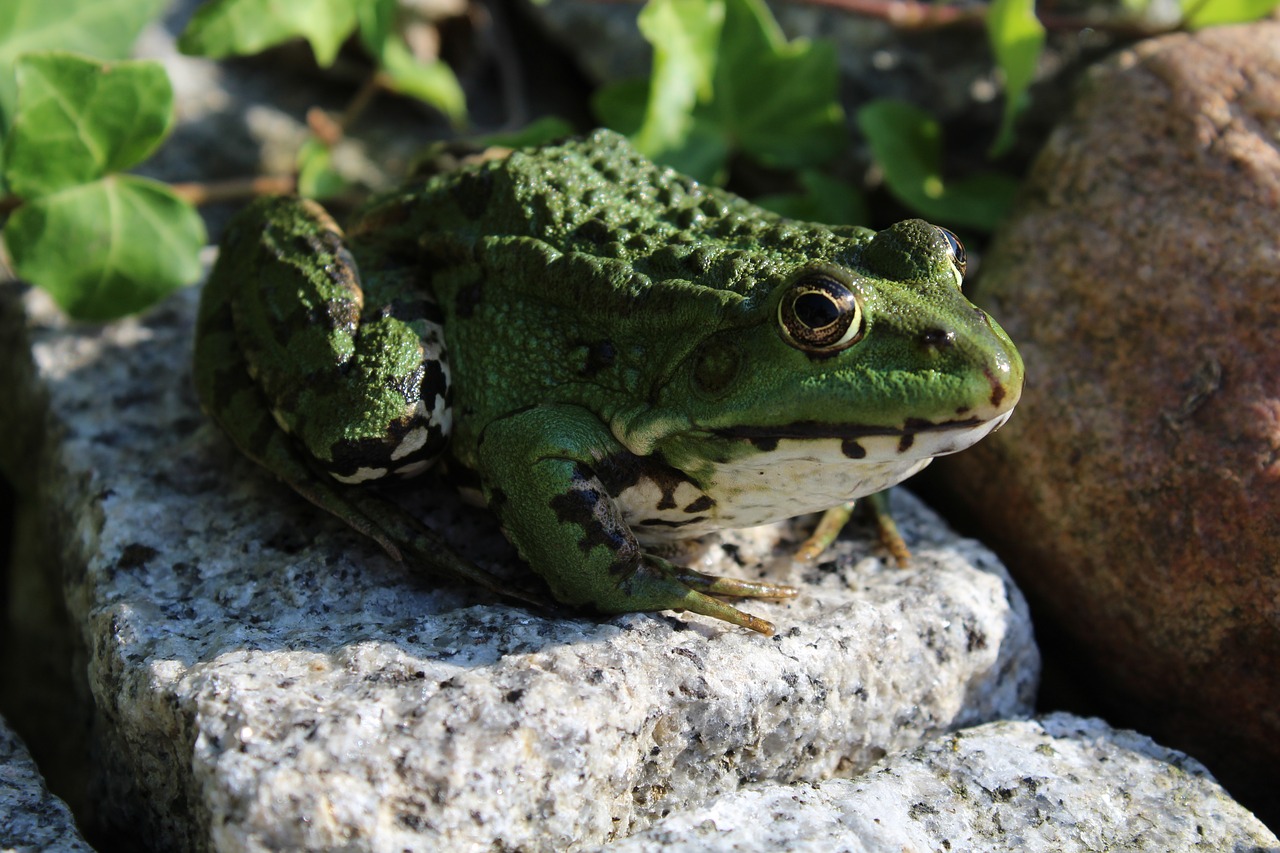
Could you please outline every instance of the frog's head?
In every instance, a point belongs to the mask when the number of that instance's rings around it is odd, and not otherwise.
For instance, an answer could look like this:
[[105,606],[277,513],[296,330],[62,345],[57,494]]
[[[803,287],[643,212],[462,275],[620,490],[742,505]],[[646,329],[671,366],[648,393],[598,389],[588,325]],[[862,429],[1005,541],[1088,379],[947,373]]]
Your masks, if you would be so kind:
[[964,249],[952,233],[919,220],[908,220],[863,240],[849,241],[847,250],[832,254],[840,262],[801,260],[779,273],[684,358],[660,389],[651,442],[678,465],[700,456],[721,461],[769,452],[783,440],[819,442],[851,459],[919,460],[962,450],[1005,422],[1021,394],[1024,364],[1009,338],[990,316],[970,303],[960,291],[965,267]]

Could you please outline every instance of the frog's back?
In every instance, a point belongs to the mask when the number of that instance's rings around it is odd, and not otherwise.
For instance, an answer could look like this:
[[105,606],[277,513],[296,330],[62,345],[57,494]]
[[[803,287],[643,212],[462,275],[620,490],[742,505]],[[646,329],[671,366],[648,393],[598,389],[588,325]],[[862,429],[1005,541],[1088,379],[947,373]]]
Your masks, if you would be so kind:
[[[454,257],[465,264],[486,253],[483,247],[503,240],[503,254],[511,254],[510,238],[525,238],[537,244],[540,265],[551,255],[575,255],[605,270],[600,274],[633,294],[664,282],[685,282],[750,298],[763,291],[772,267],[789,268],[798,257],[850,264],[857,245],[869,238],[869,230],[853,227],[828,227],[789,220],[715,187],[710,187],[646,159],[621,135],[603,128],[583,137],[486,159],[432,177],[411,193],[400,192],[385,205],[376,205],[365,215],[371,231],[388,232],[387,213],[422,241],[429,254],[446,264]],[[562,293],[566,299],[578,299],[578,294]]]

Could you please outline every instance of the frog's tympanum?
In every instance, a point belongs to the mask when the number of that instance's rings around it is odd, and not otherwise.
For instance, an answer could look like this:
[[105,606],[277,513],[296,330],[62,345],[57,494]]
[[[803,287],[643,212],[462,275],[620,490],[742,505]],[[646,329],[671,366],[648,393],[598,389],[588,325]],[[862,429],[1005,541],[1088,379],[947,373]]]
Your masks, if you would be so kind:
[[721,597],[786,598],[792,587],[708,576],[669,562],[653,546],[723,528],[751,526],[839,506],[899,483],[939,456],[964,449],[1006,422],[1021,392],[1023,366],[1001,327],[961,295],[965,252],[951,232],[914,219],[881,231],[792,221],[648,162],[615,133],[599,131],[585,138],[483,158],[419,180],[368,205],[344,235],[317,204],[290,198],[261,199],[233,220],[203,297],[196,342],[196,377],[202,404],[240,449],[309,499],[376,540],[391,556],[504,591],[503,584],[443,545],[441,538],[365,485],[419,474],[443,454],[451,473],[471,482],[522,556],[561,602],[608,612],[688,610],[771,634],[772,625],[722,602]]

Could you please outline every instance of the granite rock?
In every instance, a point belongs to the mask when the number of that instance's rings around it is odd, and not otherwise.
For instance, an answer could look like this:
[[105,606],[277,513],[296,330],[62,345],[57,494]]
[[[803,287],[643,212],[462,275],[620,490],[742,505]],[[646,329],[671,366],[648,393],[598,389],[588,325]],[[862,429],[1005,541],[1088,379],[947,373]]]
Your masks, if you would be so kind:
[[1113,729],[1100,721],[1059,713],[1037,720],[996,722],[938,737],[912,750],[888,756],[856,780],[837,779],[805,785],[765,785],[728,794],[697,808],[668,816],[649,829],[601,849],[610,853],[677,853],[685,851],[749,853],[785,850],[797,853],[896,853],[906,850],[1021,851],[1028,853],[1083,853],[1106,850],[1159,853],[1232,850],[1236,853],[1272,853],[1280,849],[1280,840],[1229,796],[1197,761],[1135,733]]
[[[418,577],[239,458],[196,408],[188,365],[195,292],[182,292],[145,317],[103,327],[65,327],[38,294],[9,286],[0,291],[4,378],[27,407],[4,415],[33,450],[8,464],[17,479],[41,477],[40,508],[60,555],[66,603],[82,640],[96,716],[95,829],[163,850],[318,848],[564,849],[624,835],[668,812],[750,783],[812,781],[851,773],[943,731],[1029,712],[1039,661],[1022,598],[988,550],[954,535],[908,494],[898,496],[895,512],[916,555],[910,569],[893,568],[866,529],[842,539],[825,563],[803,568],[779,557],[802,534],[787,524],[727,536],[685,556],[700,570],[798,583],[802,594],[793,602],[750,606],[780,627],[772,639],[693,616],[666,614],[605,618],[525,609]],[[493,571],[522,571],[488,515],[460,506],[449,492],[424,484],[401,495],[408,505]]]
[[39,771],[21,740],[9,727],[4,718],[0,717],[0,851],[22,853],[91,853],[92,849],[80,835],[70,811],[62,800],[50,793]]
[[1193,755],[1266,820],[1280,821],[1280,552],[1280,293],[1276,278],[1280,247],[1280,21],[1148,40],[1096,69],[1034,166],[1018,208],[987,254],[977,296],[1015,340],[1026,362],[1028,385],[1008,429],[938,467],[961,506],[974,508],[983,537],[1007,558],[1034,603],[1042,603],[1045,623],[1066,637],[1106,713]]

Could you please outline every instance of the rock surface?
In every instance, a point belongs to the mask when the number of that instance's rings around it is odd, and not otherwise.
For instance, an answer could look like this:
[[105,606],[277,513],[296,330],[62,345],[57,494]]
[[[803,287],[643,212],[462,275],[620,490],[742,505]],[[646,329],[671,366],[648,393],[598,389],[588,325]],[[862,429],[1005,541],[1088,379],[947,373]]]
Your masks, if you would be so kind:
[[[746,783],[812,781],[851,773],[943,731],[1029,712],[1039,663],[1023,601],[988,550],[955,536],[905,493],[895,509],[916,557],[908,570],[892,569],[867,534],[840,541],[829,561],[807,569],[782,561],[769,574],[804,588],[796,602],[752,607],[780,627],[772,638],[673,613],[603,619],[522,609],[418,578],[242,461],[196,410],[187,369],[195,293],[181,293],[145,318],[100,328],[65,328],[45,314],[40,295],[9,286],[0,293],[1,371],[24,408],[4,415],[33,450],[8,464],[22,487],[39,477],[50,541],[59,542],[68,609],[82,636],[96,715],[95,828],[156,849],[405,848],[550,850],[601,842]],[[515,563],[487,515],[461,507],[444,491],[423,487],[404,498],[495,571]],[[754,578],[798,533],[782,526],[740,534],[688,556],[702,570]]]
[[1094,71],[1077,104],[1036,162],[1020,206],[987,255],[978,300],[999,319],[1024,355],[1029,383],[1009,427],[940,468],[961,503],[983,509],[978,529],[1008,560],[1032,599],[1078,647],[1082,666],[1104,678],[1103,692],[1124,721],[1202,759],[1224,784],[1271,821],[1280,819],[1280,528],[1280,284],[1280,51],[1280,23],[1270,22],[1150,40]]
[[91,853],[92,849],[82,838],[65,803],[50,792],[22,742],[0,716],[0,851],[63,853]]
[[1158,853],[1229,850],[1238,853],[1272,853],[1280,848],[1278,838],[1229,796],[1198,762],[1135,733],[1115,730],[1098,721],[1058,713],[1037,721],[1001,721],[942,736],[916,749],[886,757],[862,777],[852,780],[835,779],[806,786],[767,785],[728,794],[700,807],[666,817],[650,829],[601,849],[613,853],[656,853],[675,850],[745,853],[785,850],[794,853],[898,853],[905,850],[1020,851],[1027,853],[1083,853],[1106,850]]

